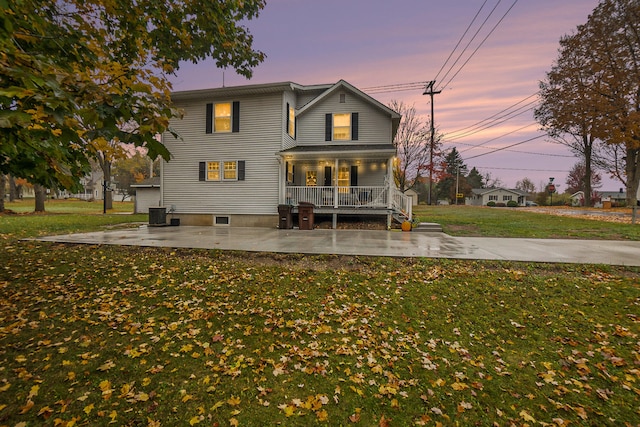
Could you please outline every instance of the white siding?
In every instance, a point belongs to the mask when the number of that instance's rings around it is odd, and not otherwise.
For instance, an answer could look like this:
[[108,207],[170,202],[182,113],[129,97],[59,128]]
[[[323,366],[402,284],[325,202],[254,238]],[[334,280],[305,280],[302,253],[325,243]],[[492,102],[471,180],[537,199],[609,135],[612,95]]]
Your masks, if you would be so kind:
[[[281,150],[283,131],[283,101],[282,92],[269,95],[191,101],[176,105],[184,110],[184,119],[172,121],[171,126],[181,135],[182,140],[173,138],[169,133],[163,134],[163,141],[173,156],[171,161],[163,165],[162,200],[165,206],[176,205],[176,213],[205,213],[217,215],[244,214],[272,214],[277,211],[278,195],[279,162],[276,153]],[[240,101],[240,133],[205,134],[206,103]],[[246,172],[245,181],[199,182],[199,161],[228,161],[245,160]]]
[[[304,114],[298,118],[298,145],[302,145],[349,144],[392,144],[391,132],[391,121],[387,115],[370,103],[365,101],[360,97],[348,91],[336,91]],[[325,141],[325,115],[335,113],[355,113],[359,113],[359,137],[357,141],[337,141],[329,142]],[[344,103],[339,102],[341,93],[346,94]]]

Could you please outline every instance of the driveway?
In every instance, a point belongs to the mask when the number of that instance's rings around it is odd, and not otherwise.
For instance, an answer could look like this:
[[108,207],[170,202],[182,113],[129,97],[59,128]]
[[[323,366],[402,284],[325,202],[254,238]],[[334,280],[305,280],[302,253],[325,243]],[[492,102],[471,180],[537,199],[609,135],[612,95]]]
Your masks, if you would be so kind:
[[557,263],[577,263],[640,266],[640,241],[569,240],[555,239],[455,237],[442,233],[431,233],[361,230],[282,230],[269,228],[207,227],[184,226],[172,227],[153,227],[143,226],[139,228],[43,237],[36,240],[55,242],[83,244],[105,244],[139,246],[233,250],[259,252],[406,257],[450,258],[459,259],[503,260]]

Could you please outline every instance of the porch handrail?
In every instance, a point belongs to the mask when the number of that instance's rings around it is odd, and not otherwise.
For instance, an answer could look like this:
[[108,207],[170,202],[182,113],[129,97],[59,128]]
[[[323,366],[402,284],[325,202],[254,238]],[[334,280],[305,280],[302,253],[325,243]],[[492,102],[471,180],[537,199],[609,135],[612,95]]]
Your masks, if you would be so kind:
[[397,189],[393,188],[391,200],[392,200],[392,208],[396,211],[401,213],[408,221],[412,220],[412,208],[413,202],[411,197],[406,195]]
[[286,186],[286,204],[297,205],[301,202],[309,202],[319,207],[370,207],[383,208],[387,207],[388,201],[388,191],[387,187],[381,186]]

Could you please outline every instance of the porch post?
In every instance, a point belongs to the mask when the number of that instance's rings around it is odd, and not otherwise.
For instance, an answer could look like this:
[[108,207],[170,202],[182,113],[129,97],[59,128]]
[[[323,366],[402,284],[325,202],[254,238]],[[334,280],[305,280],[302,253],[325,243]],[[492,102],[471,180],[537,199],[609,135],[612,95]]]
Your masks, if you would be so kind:
[[338,174],[339,160],[337,157],[334,162],[334,166],[332,174],[332,179],[334,194],[334,208],[338,209],[339,205],[339,201],[338,180]]
[[278,155],[279,169],[279,181],[278,186],[279,190],[278,199],[278,204],[284,204],[286,200],[286,172],[285,167],[286,163],[282,157]]
[[388,182],[387,195],[387,208],[390,209],[392,208],[392,189],[394,185],[393,178],[393,158],[389,158],[387,164],[387,178]]

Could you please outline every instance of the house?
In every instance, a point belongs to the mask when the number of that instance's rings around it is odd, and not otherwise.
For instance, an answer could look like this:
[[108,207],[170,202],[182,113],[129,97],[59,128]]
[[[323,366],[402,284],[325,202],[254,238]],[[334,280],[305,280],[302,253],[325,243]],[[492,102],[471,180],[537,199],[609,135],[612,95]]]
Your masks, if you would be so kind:
[[160,177],[154,177],[143,180],[139,183],[130,185],[134,188],[136,193],[135,196],[134,213],[148,213],[150,208],[156,208],[160,206],[161,195],[160,192]]
[[492,188],[472,189],[472,196],[467,198],[466,204],[478,206],[486,206],[489,202],[493,202],[497,204],[506,204],[510,201],[514,201],[517,202],[518,206],[525,206],[527,197],[527,193],[516,189],[507,189],[499,187],[500,188]]
[[627,194],[622,187],[617,191],[596,191],[596,195],[595,199],[597,206],[607,206],[611,207],[626,206],[626,200]]
[[411,218],[411,200],[396,188],[392,175],[392,168],[395,150],[392,143],[400,121],[400,115],[345,81],[341,80],[334,84],[306,86],[288,82],[177,92],[172,94],[173,103],[185,112],[182,120],[173,120],[169,126],[182,137],[176,140],[170,133],[163,134],[163,142],[172,154],[172,159],[161,166],[161,205],[173,207],[173,216],[186,225],[262,226],[273,227],[278,225],[279,205],[291,205],[293,214],[297,213],[299,204],[305,202],[313,203],[315,215],[330,215],[335,228],[338,215],[385,215],[389,225],[392,219]]

